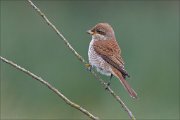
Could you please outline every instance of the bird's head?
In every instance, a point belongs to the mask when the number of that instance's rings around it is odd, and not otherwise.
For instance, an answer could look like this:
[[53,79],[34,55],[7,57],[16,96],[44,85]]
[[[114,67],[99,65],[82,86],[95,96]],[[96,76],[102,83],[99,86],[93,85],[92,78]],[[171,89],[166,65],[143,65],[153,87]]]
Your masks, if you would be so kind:
[[115,37],[113,28],[107,23],[99,23],[96,25],[91,29],[86,32],[91,35],[92,35],[93,38],[97,40],[104,40],[111,39]]

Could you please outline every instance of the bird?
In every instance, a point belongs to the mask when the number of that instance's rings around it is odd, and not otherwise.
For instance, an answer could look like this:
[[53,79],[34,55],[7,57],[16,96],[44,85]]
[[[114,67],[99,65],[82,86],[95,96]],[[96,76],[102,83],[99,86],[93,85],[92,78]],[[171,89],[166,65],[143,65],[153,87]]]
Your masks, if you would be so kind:
[[[89,44],[88,54],[89,64],[91,67],[92,68],[96,68],[97,72],[99,72],[104,75],[109,76],[111,81],[112,76],[113,76],[117,77],[126,90],[132,98],[137,98],[137,93],[134,91],[126,80],[126,77],[130,77],[128,73],[125,69],[124,64],[125,64],[123,59],[121,56],[121,50],[116,40],[115,34],[113,29],[110,24],[106,23],[99,23],[97,24],[89,30],[86,32],[92,36],[92,39]],[[110,81],[109,82],[108,86],[109,84],[110,86]]]

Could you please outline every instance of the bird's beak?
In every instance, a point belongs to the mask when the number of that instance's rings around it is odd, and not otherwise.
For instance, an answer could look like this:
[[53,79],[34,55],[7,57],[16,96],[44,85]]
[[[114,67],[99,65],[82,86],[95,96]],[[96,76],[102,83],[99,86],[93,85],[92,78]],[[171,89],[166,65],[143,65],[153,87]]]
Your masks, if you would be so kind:
[[91,35],[92,35],[94,34],[95,33],[90,30],[88,30],[87,33]]

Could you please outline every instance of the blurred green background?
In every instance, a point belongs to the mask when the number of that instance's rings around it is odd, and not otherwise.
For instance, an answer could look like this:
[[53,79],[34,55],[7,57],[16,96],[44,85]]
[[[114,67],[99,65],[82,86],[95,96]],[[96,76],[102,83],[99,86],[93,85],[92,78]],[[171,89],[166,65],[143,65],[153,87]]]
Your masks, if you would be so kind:
[[[133,112],[137,119],[179,119],[179,27],[179,1],[117,1],[113,0],[111,1],[37,1],[34,2],[47,16],[50,20],[63,34],[77,51],[87,60],[87,53],[89,44],[91,37],[85,32],[99,22],[107,22],[112,25],[115,31],[117,39],[122,51],[122,55],[126,63],[126,68],[131,76],[128,81],[138,94],[139,100],[132,100],[124,89],[118,80],[114,77],[111,85],[112,89],[124,100],[126,104]],[[3,0],[1,4],[1,55],[13,61],[45,79],[60,90],[66,96],[73,101],[79,104],[94,114],[102,119],[128,119],[127,114],[118,103],[83,66],[65,45],[61,39],[44,21],[29,4],[27,1],[8,1]],[[67,104],[48,89],[30,77],[6,64],[1,61],[1,119],[88,119],[85,115],[69,106]],[[100,75],[105,80],[109,80],[108,77]]]

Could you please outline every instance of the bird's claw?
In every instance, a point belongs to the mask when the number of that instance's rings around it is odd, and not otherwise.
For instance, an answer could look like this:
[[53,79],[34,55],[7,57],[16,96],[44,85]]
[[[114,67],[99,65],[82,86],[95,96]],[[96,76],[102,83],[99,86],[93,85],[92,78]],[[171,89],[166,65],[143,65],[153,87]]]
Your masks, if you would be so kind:
[[108,81],[107,86],[110,86],[111,83],[109,82]]
[[110,87],[110,82],[106,83],[105,91],[106,90],[108,90],[109,85]]
[[86,66],[87,70],[91,71],[92,69],[92,65],[91,65],[87,63],[87,64],[84,65]]

